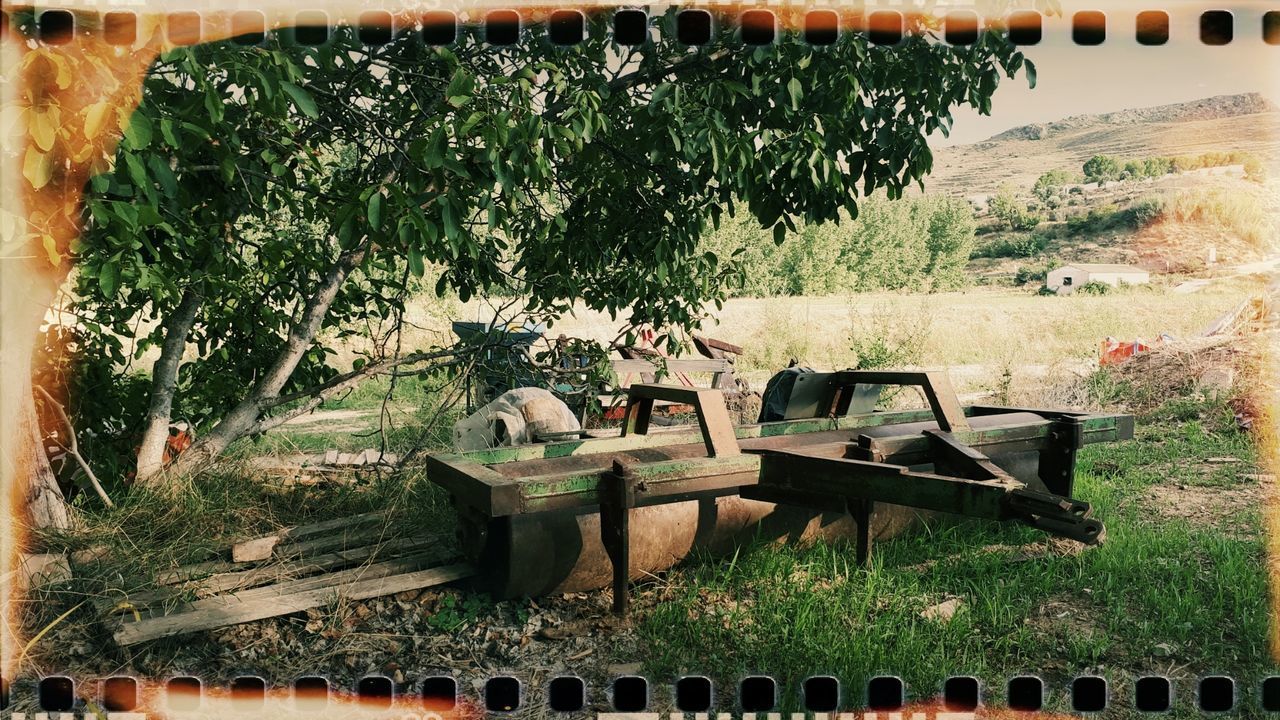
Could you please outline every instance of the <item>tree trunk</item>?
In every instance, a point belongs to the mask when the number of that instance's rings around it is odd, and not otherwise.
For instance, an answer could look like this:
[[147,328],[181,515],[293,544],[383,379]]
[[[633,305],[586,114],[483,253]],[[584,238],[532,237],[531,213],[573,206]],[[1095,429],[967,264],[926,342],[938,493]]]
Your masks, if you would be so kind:
[[23,422],[30,434],[29,456],[27,460],[29,483],[26,505],[32,526],[41,529],[68,529],[73,525],[69,509],[54,472],[48,461],[47,450],[43,442],[43,434],[40,428],[33,398]]
[[136,482],[144,485],[157,483],[162,476],[160,471],[164,469],[164,454],[168,440],[172,416],[172,409],[180,365],[188,337],[202,302],[202,297],[196,290],[188,288],[185,292],[179,304],[165,323],[165,336],[160,356],[153,367],[150,400],[147,421],[137,459]]
[[279,396],[300,361],[315,340],[331,305],[343,283],[354,268],[362,262],[369,247],[363,247],[343,253],[304,304],[302,315],[291,329],[284,348],[271,367],[243,400],[228,412],[209,433],[198,439],[178,460],[171,468],[176,475],[185,475],[199,470],[226,450],[232,443],[254,431],[263,411],[269,408],[272,400]]

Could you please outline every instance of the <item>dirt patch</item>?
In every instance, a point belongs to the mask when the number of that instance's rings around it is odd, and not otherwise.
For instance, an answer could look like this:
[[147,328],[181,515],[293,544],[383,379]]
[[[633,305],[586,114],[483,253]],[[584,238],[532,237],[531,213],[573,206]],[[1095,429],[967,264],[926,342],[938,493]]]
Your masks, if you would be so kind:
[[1242,531],[1255,532],[1250,523],[1241,521],[1242,514],[1262,507],[1273,494],[1275,477],[1267,474],[1248,475],[1245,483],[1233,486],[1188,485],[1184,484],[1154,486],[1147,489],[1142,497],[1143,508],[1160,520],[1181,519],[1198,526],[1220,526],[1228,523],[1237,525]]

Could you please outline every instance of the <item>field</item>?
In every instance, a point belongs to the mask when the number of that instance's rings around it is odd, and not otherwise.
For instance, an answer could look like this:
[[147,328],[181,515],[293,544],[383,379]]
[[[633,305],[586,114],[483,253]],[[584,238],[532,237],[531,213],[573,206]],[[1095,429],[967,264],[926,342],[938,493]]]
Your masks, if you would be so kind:
[[[596,709],[606,709],[604,687],[614,675],[640,671],[654,679],[653,705],[669,707],[668,681],[687,673],[715,677],[719,698],[733,697],[735,679],[764,670],[783,681],[782,709],[795,709],[799,680],[818,673],[841,677],[847,705],[859,704],[867,678],[888,672],[904,679],[910,700],[929,700],[948,674],[967,673],[982,679],[986,703],[1000,704],[1007,677],[1032,671],[1048,681],[1050,709],[1067,710],[1066,682],[1094,671],[1110,677],[1113,704],[1128,708],[1132,677],[1149,672],[1174,678],[1182,709],[1189,708],[1199,675],[1219,672],[1239,678],[1242,701],[1256,702],[1253,683],[1268,673],[1263,499],[1270,482],[1250,435],[1240,431],[1224,398],[1198,394],[1187,384],[1174,395],[1153,398],[1134,378],[1094,373],[1092,361],[1102,336],[1193,335],[1259,284],[1240,279],[1215,283],[1195,295],[1174,294],[1163,288],[1135,288],[1103,296],[1045,297],[1008,289],[929,296],[886,295],[732,301],[707,332],[752,348],[743,363],[754,383],[791,356],[821,368],[851,364],[868,337],[913,337],[919,365],[952,368],[964,394],[1031,403],[1072,403],[1132,409],[1140,414],[1135,442],[1088,447],[1081,457],[1076,491],[1110,528],[1106,544],[1087,550],[1024,528],[943,519],[905,537],[879,543],[870,570],[856,568],[845,543],[798,547],[750,546],[730,558],[697,557],[636,587],[633,617],[621,625],[608,614],[608,591],[498,603],[461,591],[434,591],[360,603],[145,645],[112,661],[90,647],[105,642],[84,610],[56,623],[55,616],[82,600],[145,584],[146,570],[188,560],[220,542],[284,525],[391,506],[397,532],[449,523],[446,501],[414,468],[366,476],[351,486],[277,487],[237,461],[166,508],[135,492],[116,512],[89,512],[89,530],[69,540],[73,548],[105,543],[121,558],[48,595],[37,622],[54,624],[48,641],[33,653],[38,665],[107,673],[125,667],[153,676],[195,666],[228,676],[251,670],[274,678],[320,670],[342,685],[370,673],[397,677],[407,685],[421,674],[446,670],[470,679],[509,669],[529,683],[528,702],[542,704],[541,682],[567,671],[589,679]],[[238,460],[336,448],[376,447],[387,385],[373,382],[316,415],[237,448]],[[435,395],[414,379],[403,379],[386,408],[391,450],[443,447],[449,421],[434,414]],[[612,324],[585,314],[553,330],[611,338]]]
[[[709,312],[700,332],[745,347],[735,370],[757,392],[775,372],[794,363],[820,370],[865,367],[946,369],[964,403],[1108,410],[1136,415],[1135,441],[1088,446],[1080,453],[1075,492],[1109,528],[1106,543],[1089,549],[1024,527],[938,517],[899,538],[878,542],[870,568],[857,567],[848,543],[783,546],[754,542],[728,557],[697,556],[635,584],[630,618],[613,617],[609,590],[499,602],[459,588],[414,591],[118,649],[93,607],[151,586],[158,571],[207,559],[215,548],[285,527],[387,509],[389,538],[453,528],[451,499],[426,479],[421,455],[450,447],[452,425],[462,416],[455,385],[439,375],[378,376],[326,401],[315,411],[234,444],[214,468],[169,494],[113,484],[119,503],[108,511],[87,493],[75,498],[82,526],[39,538],[49,549],[92,550],[100,558],[77,567],[75,579],[40,590],[22,614],[27,637],[37,638],[25,656],[39,674],[172,676],[197,669],[211,683],[253,672],[281,683],[302,674],[322,674],[344,689],[366,675],[386,675],[405,693],[426,675],[454,674],[473,698],[487,676],[509,672],[523,680],[532,717],[548,715],[543,688],[553,675],[576,674],[588,681],[590,710],[609,711],[608,685],[618,675],[643,674],[652,679],[650,711],[672,710],[671,682],[681,675],[707,675],[716,682],[716,711],[732,712],[737,682],[750,674],[769,673],[781,681],[778,711],[799,710],[800,684],[809,675],[834,675],[843,682],[843,708],[861,707],[869,678],[890,673],[905,681],[909,701],[930,701],[949,675],[970,674],[982,681],[984,703],[1000,707],[1009,677],[1036,673],[1048,686],[1047,710],[1070,712],[1068,685],[1077,675],[1107,676],[1114,717],[1133,717],[1133,679],[1162,674],[1176,683],[1174,718],[1195,717],[1196,679],[1213,673],[1234,676],[1243,717],[1256,715],[1259,681],[1277,670],[1268,649],[1267,533],[1276,471],[1261,454],[1276,405],[1259,357],[1276,344],[1276,180],[1257,182],[1238,173],[1186,173],[1061,190],[1061,205],[1033,208],[1032,185],[1046,170],[1075,170],[1097,152],[1132,158],[1238,147],[1277,167],[1273,108],[1239,95],[1237,114],[1180,117],[1161,107],[1118,119],[1070,118],[1043,128],[1019,128],[983,143],[940,151],[929,192],[992,193],[1014,181],[1021,210],[1045,216],[1024,230],[958,200],[966,243],[955,284],[823,296],[737,297]],[[462,301],[421,292],[409,298],[397,347],[407,353],[452,344],[451,320],[490,321],[504,299]],[[1037,293],[1051,263],[1137,262],[1152,270],[1153,283],[1068,296]],[[608,343],[619,337],[625,321],[579,307],[546,332]],[[395,454],[396,464],[327,474],[309,471],[316,457],[371,450]],[[1169,337],[1159,349],[1115,368],[1098,367],[1102,341]],[[1221,338],[1202,338],[1205,329],[1248,299],[1270,292],[1271,304]],[[337,329],[319,343],[334,351],[333,369],[350,370],[371,346],[339,338]],[[838,261],[855,266],[857,254],[800,263],[811,276]],[[152,366],[155,348],[134,357],[139,369]],[[1218,265],[1204,266],[1209,245],[1220,250]],[[894,234],[920,239],[887,216]],[[192,342],[188,364],[202,360]]]

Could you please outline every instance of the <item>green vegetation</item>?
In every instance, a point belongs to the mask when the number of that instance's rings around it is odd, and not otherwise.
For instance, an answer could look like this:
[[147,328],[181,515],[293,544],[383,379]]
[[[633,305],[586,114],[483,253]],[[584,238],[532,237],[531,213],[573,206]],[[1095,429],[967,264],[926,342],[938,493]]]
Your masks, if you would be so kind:
[[1048,246],[1050,239],[1048,235],[1036,233],[1012,234],[999,237],[988,241],[979,246],[973,253],[973,257],[986,258],[1028,258],[1037,256],[1044,252]]
[[[731,676],[766,667],[786,684],[783,712],[794,708],[796,684],[811,674],[836,674],[857,697],[868,678],[884,672],[902,676],[913,699],[934,698],[947,675],[972,673],[982,679],[987,704],[1000,706],[1007,677],[1032,669],[1058,687],[1086,668],[1106,666],[1118,717],[1133,712],[1126,696],[1132,679],[1158,662],[1178,667],[1173,676],[1185,711],[1197,674],[1231,674],[1246,688],[1271,671],[1266,645],[1269,612],[1260,502],[1204,501],[1194,489],[1208,486],[1221,493],[1261,492],[1246,476],[1256,472],[1257,455],[1250,438],[1236,429],[1226,405],[1174,398],[1175,415],[1162,406],[1140,420],[1136,442],[1088,447],[1080,455],[1076,495],[1090,501],[1109,529],[1105,544],[1075,553],[1027,528],[940,518],[926,530],[877,544],[870,570],[855,567],[850,545],[821,543],[809,548],[758,546],[741,551],[731,560],[706,558],[671,574],[664,582],[665,601],[649,611],[639,632],[648,651],[643,670],[660,678],[704,670]],[[949,599],[960,601],[950,620],[921,615]],[[1049,711],[1068,711],[1066,693],[1052,692]],[[1226,455],[1240,460],[1225,472],[1205,460]]]
[[844,217],[837,223],[803,225],[781,243],[750,220],[740,218],[723,221],[720,228],[703,239],[702,249],[722,257],[733,257],[741,269],[735,285],[737,294],[755,297],[786,295],[817,295],[884,290],[939,291],[963,287],[967,281],[965,270],[974,246],[975,221],[967,204],[960,199],[928,195],[890,201],[879,195],[862,200],[856,220]]
[[[799,42],[754,49],[734,40],[732,24],[718,24],[715,56],[689,52],[671,31],[628,52],[635,69],[618,77],[619,58],[600,15],[584,42],[567,51],[547,41],[545,23],[532,23],[522,43],[497,53],[469,30],[450,48],[431,47],[407,32],[377,47],[361,42],[354,27],[337,28],[325,44],[311,48],[272,32],[259,49],[223,42],[173,49],[154,65],[112,165],[91,179],[85,205],[92,220],[75,250],[70,309],[84,358],[124,375],[132,358],[158,350],[149,386],[125,408],[72,407],[77,427],[96,430],[118,415],[141,434],[138,483],[200,471],[239,439],[256,435],[375,374],[392,372],[419,350],[418,366],[447,364],[433,348],[403,347],[404,304],[416,292],[516,298],[529,314],[558,319],[576,302],[642,324],[687,329],[744,274],[732,253],[710,252],[705,231],[732,219],[779,242],[791,234],[805,250],[781,252],[785,292],[957,287],[970,249],[967,211],[946,201],[862,202],[872,192],[894,201],[931,169],[928,136],[950,123],[954,105],[986,110],[1000,79],[1035,69],[1002,33],[987,33],[963,52],[943,52],[912,27],[892,51],[873,50],[864,34],[851,33],[821,52]],[[161,473],[164,436],[177,413],[185,413],[202,431],[170,473]],[[336,363],[333,340],[363,339],[368,356],[351,365]],[[858,218],[844,236],[824,227],[842,218]],[[675,9],[654,22],[674,24]],[[875,112],[890,97],[894,113]],[[132,461],[124,452],[111,467]]]
[[1243,165],[1248,179],[1260,182],[1265,181],[1265,170],[1258,158],[1249,153],[1241,151],[1209,152],[1194,156],[1154,157],[1126,160],[1104,155],[1094,155],[1082,167],[1085,181],[1101,184],[1108,181],[1159,177],[1167,174],[1234,165]]
[[1121,170],[1120,162],[1114,158],[1103,155],[1096,155],[1084,163],[1083,168],[1084,177],[1087,181],[1095,182],[1100,185],[1108,181],[1114,180],[1119,178]]
[[991,214],[996,220],[996,226],[1010,229],[1016,231],[1031,231],[1044,220],[1043,215],[1030,209],[1026,202],[1017,197],[1012,186],[1005,184],[1000,187],[998,191],[992,198],[989,205]]

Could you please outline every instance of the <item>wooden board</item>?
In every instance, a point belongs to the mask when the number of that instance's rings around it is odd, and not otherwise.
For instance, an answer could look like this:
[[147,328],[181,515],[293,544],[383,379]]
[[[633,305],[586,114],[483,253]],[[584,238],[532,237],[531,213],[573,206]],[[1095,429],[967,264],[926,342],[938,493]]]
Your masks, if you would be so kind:
[[[104,599],[95,603],[101,613],[127,613],[184,598],[202,599],[219,593],[236,591],[276,583],[280,583],[317,573],[340,569],[376,560],[385,560],[441,546],[441,537],[412,537],[394,539],[380,544],[320,554],[296,560],[257,566],[235,571],[218,573],[176,584]],[[441,551],[442,560],[451,552]]]
[[306,580],[261,588],[236,595],[225,595],[191,603],[175,613],[122,622],[112,635],[121,646],[304,611],[341,599],[361,600],[439,585],[472,576],[477,572],[471,564],[459,563],[407,572],[383,573],[393,567],[404,567],[403,560],[374,565]]

